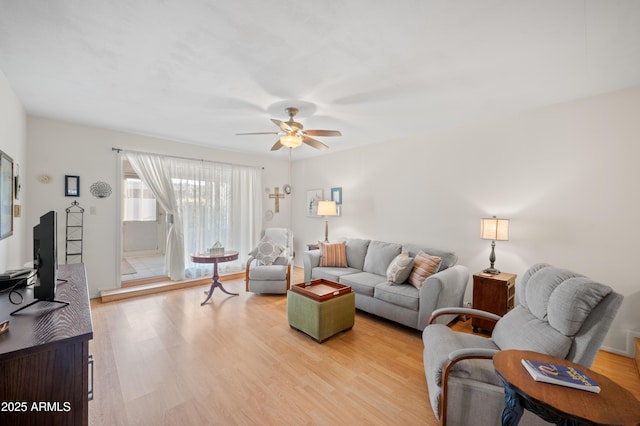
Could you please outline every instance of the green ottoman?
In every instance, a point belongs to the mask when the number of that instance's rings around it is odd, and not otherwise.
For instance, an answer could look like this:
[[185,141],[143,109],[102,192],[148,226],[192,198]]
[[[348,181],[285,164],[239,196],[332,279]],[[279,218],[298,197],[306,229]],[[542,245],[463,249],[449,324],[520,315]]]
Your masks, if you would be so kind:
[[288,321],[290,326],[307,334],[320,343],[332,336],[342,331],[352,328],[354,324],[355,312],[355,293],[351,292],[322,301],[314,300],[304,295],[289,290],[287,293],[287,305]]

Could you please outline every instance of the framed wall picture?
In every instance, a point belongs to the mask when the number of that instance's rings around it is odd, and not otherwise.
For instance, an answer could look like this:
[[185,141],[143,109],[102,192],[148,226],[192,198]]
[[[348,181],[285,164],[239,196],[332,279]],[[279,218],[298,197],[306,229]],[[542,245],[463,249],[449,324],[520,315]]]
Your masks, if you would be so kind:
[[21,188],[21,185],[19,173],[19,164],[15,163],[14,166],[14,178],[13,176],[14,182],[14,198],[15,200],[19,200],[19,196]]
[[65,175],[65,196],[72,197],[80,197],[80,191],[79,176]]
[[342,204],[342,188],[340,187],[333,187],[335,188],[331,188],[331,201],[335,201],[337,206],[343,205]]
[[0,239],[7,238],[13,234],[13,199],[14,195],[13,190],[14,186],[13,171],[13,159],[0,150]]
[[317,215],[318,207],[318,202],[324,199],[324,193],[323,189],[314,189],[306,191],[306,212],[308,217],[320,217]]

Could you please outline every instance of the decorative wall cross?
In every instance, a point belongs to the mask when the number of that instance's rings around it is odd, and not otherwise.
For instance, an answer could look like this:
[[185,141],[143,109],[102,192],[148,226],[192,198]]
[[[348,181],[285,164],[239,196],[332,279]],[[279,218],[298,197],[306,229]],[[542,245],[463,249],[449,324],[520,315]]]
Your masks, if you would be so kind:
[[274,190],[274,194],[269,194],[269,198],[271,198],[275,199],[275,212],[279,214],[279,203],[280,199],[284,199],[285,198],[285,194],[283,194],[279,193],[279,188],[275,186]]

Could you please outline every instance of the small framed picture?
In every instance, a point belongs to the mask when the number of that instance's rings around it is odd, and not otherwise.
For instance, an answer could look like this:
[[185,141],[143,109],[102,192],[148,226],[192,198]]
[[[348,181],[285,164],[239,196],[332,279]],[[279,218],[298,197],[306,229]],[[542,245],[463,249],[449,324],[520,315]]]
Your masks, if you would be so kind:
[[324,193],[323,189],[314,189],[306,191],[306,213],[308,217],[319,217],[317,214],[318,206],[318,202],[324,199]]
[[65,175],[65,196],[72,197],[79,197],[80,191],[79,176]]
[[335,201],[337,206],[343,205],[342,204],[342,188],[340,187],[333,187],[335,188],[331,188],[331,201]]

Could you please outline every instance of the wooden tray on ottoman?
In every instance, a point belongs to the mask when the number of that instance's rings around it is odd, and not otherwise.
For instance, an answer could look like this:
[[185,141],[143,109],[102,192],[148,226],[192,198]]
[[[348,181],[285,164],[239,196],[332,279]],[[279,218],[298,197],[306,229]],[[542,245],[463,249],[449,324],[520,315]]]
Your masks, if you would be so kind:
[[353,290],[349,286],[324,279],[318,279],[307,283],[296,284],[291,287],[291,290],[317,301],[324,301],[345,294],[349,293]]

